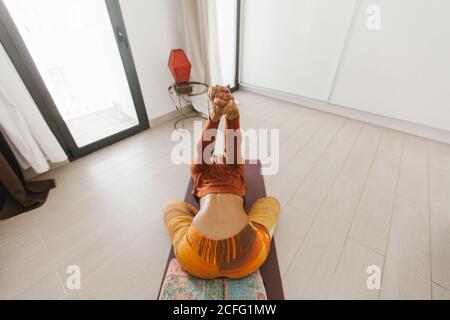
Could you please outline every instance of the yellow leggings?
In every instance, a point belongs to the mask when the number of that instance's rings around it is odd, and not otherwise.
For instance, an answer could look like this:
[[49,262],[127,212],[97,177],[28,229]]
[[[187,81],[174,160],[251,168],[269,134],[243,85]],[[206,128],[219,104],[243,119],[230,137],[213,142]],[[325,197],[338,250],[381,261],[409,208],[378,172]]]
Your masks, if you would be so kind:
[[164,208],[164,221],[173,244],[175,254],[179,262],[186,271],[198,277],[208,279],[219,277],[236,278],[242,278],[257,270],[268,257],[272,236],[279,217],[280,207],[278,200],[272,197],[264,197],[257,200],[249,210],[249,224],[235,236],[221,240],[211,240],[206,238],[192,225],[193,219],[198,210],[192,206],[182,201],[176,201],[167,203]]

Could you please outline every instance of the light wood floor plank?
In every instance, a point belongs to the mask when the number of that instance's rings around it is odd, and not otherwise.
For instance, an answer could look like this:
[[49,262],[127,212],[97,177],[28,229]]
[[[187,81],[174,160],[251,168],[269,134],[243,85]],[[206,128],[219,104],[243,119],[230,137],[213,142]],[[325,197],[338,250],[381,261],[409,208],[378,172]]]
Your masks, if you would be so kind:
[[335,274],[333,275],[330,287],[327,296],[328,299],[347,299],[374,300],[378,299],[379,290],[375,288],[368,288],[367,283],[368,278],[372,275],[367,272],[370,266],[375,266],[381,269],[383,265],[384,257],[361,244],[351,239],[347,239],[346,243]]
[[348,158],[341,171],[345,175],[352,178],[363,181],[365,180],[371,167],[373,158],[378,146],[381,135],[381,128],[375,127],[369,125],[365,125],[362,130]]
[[433,292],[433,300],[450,300],[450,291],[434,283],[432,288]]
[[309,161],[316,162],[334,139],[342,126],[344,122],[343,119],[338,118],[330,116],[325,125],[320,128],[305,145],[301,148],[299,152],[299,156]]
[[403,146],[405,135],[406,134],[400,133],[400,132],[388,129],[384,129],[383,132],[380,142],[379,147],[379,151],[384,152],[391,153],[398,156],[401,156],[403,151]]
[[325,152],[321,159],[319,160],[305,180],[289,202],[293,206],[301,211],[314,216],[327,196],[327,192],[331,187],[338,174],[341,167],[345,161],[352,147],[352,143],[341,139],[336,139]]
[[399,171],[400,157],[393,154],[382,152],[378,152],[374,160],[372,168],[367,181],[355,215],[350,233],[351,237],[380,253],[385,254],[386,247],[390,228],[390,224],[395,196]]
[[450,146],[446,144],[441,143],[432,141],[430,141],[430,164],[438,168],[450,171]]
[[[136,235],[136,239],[132,242],[117,256],[96,272],[82,284],[81,290],[74,291],[66,298],[71,299],[93,299],[98,296],[104,299],[128,299],[129,297],[126,293],[134,287],[138,285],[147,287],[150,299],[155,299],[159,288],[160,282],[167,258],[170,245],[163,222],[159,221],[157,224],[153,224],[152,228],[143,233]],[[152,282],[139,282],[143,277],[149,274],[154,275]]]
[[[280,167],[281,167],[291,162],[291,160],[298,154],[296,153],[302,154],[300,151],[314,136],[326,122],[327,117],[319,114],[310,113],[312,114],[309,114],[299,122],[296,132],[287,138],[280,146]],[[310,159],[304,158],[308,161]]]
[[286,206],[282,210],[279,222],[276,228],[275,234],[278,258],[281,274],[284,275],[292,261],[297,250],[300,246],[313,221],[313,217],[303,213],[292,207]]
[[428,165],[428,146],[427,142],[419,138],[411,136],[407,136],[404,147],[404,152],[403,154],[398,185],[397,194],[401,197],[425,206],[429,206]]
[[39,251],[44,246],[38,234],[36,233],[30,233],[18,238],[10,241],[0,246],[0,271],[5,269],[16,262],[20,261],[28,256],[33,254]]
[[42,249],[19,261],[11,264],[8,268],[0,272],[0,296],[4,299],[11,299],[25,291],[29,287],[46,277],[53,267],[58,257],[54,255],[44,247]]
[[315,116],[317,117],[318,113],[311,110],[305,108],[301,108],[301,110],[296,114],[280,126],[280,144],[282,144],[288,139],[295,134],[296,134],[297,130],[307,123],[308,119],[309,119]]
[[314,164],[310,161],[299,158],[293,159],[291,163],[280,168],[278,174],[270,177],[265,175],[265,180],[267,181],[266,186],[268,194],[275,196],[279,200],[282,207],[286,206],[288,202],[292,197],[300,185],[311,170],[313,168]]
[[430,210],[431,218],[431,248],[432,270],[432,275],[433,281],[446,288],[450,289],[450,171],[443,170],[432,166],[430,168],[430,190],[431,206]]
[[397,198],[394,209],[393,218],[382,283],[381,299],[431,299],[430,258],[429,212],[426,207],[420,206],[408,200]]
[[[136,208],[129,217],[107,229],[101,230],[91,236],[85,241],[70,255],[63,257],[55,268],[60,278],[64,280],[67,276],[66,271],[68,266],[73,265],[79,266],[82,271],[83,278],[82,279],[83,282],[107,263],[111,260],[139,235],[146,232],[151,228],[151,224],[156,222],[162,217],[159,215],[152,215],[145,211],[136,207]],[[147,201],[148,205],[152,206],[156,209],[155,203],[151,201]]]
[[287,296],[293,299],[325,299],[341,253],[344,245],[354,212],[356,208],[362,187],[362,183],[351,178],[340,176],[336,181],[331,191],[299,249],[292,263],[283,279],[283,281]]
[[62,285],[55,272],[52,270],[44,277],[40,280],[30,286],[24,291],[18,295],[12,299],[19,300],[56,300],[64,298],[66,294]]
[[362,122],[354,120],[348,119],[347,119],[339,132],[337,136],[338,139],[342,139],[347,140],[350,142],[354,142],[357,137],[359,136],[364,125]]

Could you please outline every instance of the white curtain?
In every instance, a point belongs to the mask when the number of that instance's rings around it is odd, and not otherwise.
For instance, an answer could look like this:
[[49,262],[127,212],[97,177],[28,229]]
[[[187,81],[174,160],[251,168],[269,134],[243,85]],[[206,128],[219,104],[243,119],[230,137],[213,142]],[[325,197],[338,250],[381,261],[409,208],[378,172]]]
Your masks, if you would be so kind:
[[191,76],[191,81],[197,81],[204,82],[210,85],[223,83],[219,50],[218,37],[218,31],[216,15],[217,15],[216,0],[177,0],[177,7],[178,25],[182,47],[185,51],[192,65]]
[[34,102],[2,45],[0,47],[0,127],[8,140],[19,162],[24,169],[31,167],[37,173],[42,173],[49,170],[49,162],[56,163],[66,161],[67,157],[63,150],[49,128]]

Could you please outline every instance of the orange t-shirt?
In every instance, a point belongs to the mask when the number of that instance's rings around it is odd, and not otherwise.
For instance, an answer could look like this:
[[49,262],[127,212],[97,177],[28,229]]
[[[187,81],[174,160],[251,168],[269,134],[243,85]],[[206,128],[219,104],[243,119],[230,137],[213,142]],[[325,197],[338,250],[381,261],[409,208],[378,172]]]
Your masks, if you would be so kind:
[[[239,164],[237,160],[237,152],[240,147],[238,137],[234,135],[233,142],[233,154],[234,156],[233,163],[226,163],[226,157],[216,159],[212,164],[200,163],[191,165],[191,174],[194,182],[193,195],[199,198],[210,193],[227,193],[240,196],[244,196],[247,189],[247,185],[244,170],[244,164]],[[219,123],[212,122],[210,119],[206,121],[201,137],[201,150],[202,154],[206,147],[210,144],[215,142],[215,134],[211,138],[209,142],[203,139],[206,130],[211,129],[217,130]],[[239,118],[232,120],[227,120],[225,130],[230,129],[234,130],[239,129]],[[227,148],[226,134],[225,136],[225,148]]]

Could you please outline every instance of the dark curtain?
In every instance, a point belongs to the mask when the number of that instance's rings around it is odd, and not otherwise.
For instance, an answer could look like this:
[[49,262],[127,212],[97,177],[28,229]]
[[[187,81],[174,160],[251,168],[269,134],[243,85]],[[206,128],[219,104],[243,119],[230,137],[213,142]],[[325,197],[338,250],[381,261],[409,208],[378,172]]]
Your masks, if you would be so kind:
[[0,129],[0,220],[9,218],[11,217],[38,207],[45,203],[50,189],[54,188],[55,184],[54,180],[26,181],[20,166],[3,134]]

